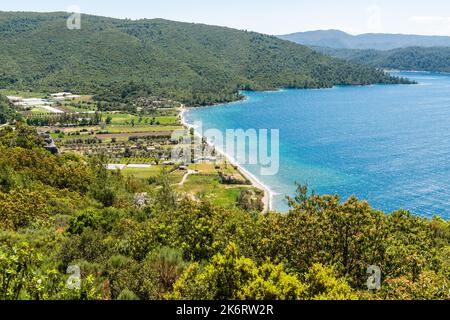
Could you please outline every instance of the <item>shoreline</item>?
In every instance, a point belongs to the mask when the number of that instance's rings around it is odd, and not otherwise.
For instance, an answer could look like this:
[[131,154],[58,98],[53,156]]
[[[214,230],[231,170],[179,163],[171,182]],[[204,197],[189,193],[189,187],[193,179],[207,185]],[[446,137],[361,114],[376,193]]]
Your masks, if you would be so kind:
[[[252,186],[264,192],[264,196],[262,200],[264,204],[264,213],[272,211],[273,200],[273,193],[270,188],[265,185],[255,176],[247,170],[241,165],[237,163],[234,159],[223,151],[219,149],[213,144],[209,141],[205,141],[208,145],[214,147],[216,151],[224,157],[228,162],[237,167],[239,172],[248,180],[251,182]],[[185,113],[188,109],[183,105],[181,106],[179,115],[181,119],[182,126],[188,129],[194,129],[195,135],[203,138],[196,130],[193,125],[189,124],[186,120],[184,116]]]
[[[223,150],[219,150],[214,144],[209,141],[205,141],[209,146],[213,146],[217,152],[227,159],[232,165],[236,166],[243,176],[252,183],[254,187],[263,191],[264,195],[263,199],[264,205],[264,212],[272,211],[273,207],[273,202],[274,192],[254,175],[247,170],[241,165],[235,162],[235,160],[225,152]],[[277,93],[289,90],[328,90],[340,87],[363,87],[379,85],[380,84],[374,83],[369,85],[365,84],[356,85],[354,84],[334,85],[330,87],[316,88],[291,88],[281,87],[272,89],[258,90],[239,90],[240,98],[235,101],[214,103],[210,105],[200,106],[197,108],[207,108],[224,105],[227,105],[249,100],[249,98],[241,93],[246,92],[254,92]],[[194,135],[200,136],[193,125],[187,123],[184,114],[189,109],[182,103],[178,113],[181,120],[181,125],[188,129],[194,129]],[[395,71],[391,70],[391,72],[408,72],[408,71],[396,70]],[[430,71],[417,71],[416,72],[420,73],[422,72],[427,73]],[[389,74],[388,70],[382,70],[387,74]],[[397,85],[404,85],[400,83]],[[412,73],[415,71],[409,71]]]

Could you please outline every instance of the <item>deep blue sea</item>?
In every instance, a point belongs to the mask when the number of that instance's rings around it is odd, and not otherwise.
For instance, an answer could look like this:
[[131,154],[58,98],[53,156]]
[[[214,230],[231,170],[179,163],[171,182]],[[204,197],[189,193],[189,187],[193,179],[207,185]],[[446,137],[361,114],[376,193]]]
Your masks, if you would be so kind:
[[430,217],[436,215],[450,220],[450,74],[402,72],[393,74],[416,80],[419,85],[338,86],[331,89],[309,90],[284,90],[276,92],[243,92],[248,99],[240,102],[190,110],[186,115],[186,120],[191,123],[201,120],[204,128],[231,129],[267,128],[280,130],[280,170],[276,176],[261,176],[258,166],[244,166],[274,192],[274,209],[284,211],[288,209],[285,197],[295,193],[295,182],[306,183],[319,194],[340,194],[344,200],[352,195],[368,200],[373,207],[389,213],[400,208],[406,209],[417,215]]

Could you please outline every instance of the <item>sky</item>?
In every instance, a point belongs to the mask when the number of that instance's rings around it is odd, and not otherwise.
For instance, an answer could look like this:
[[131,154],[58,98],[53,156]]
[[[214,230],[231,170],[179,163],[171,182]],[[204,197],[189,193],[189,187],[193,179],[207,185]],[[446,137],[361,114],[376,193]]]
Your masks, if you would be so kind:
[[203,23],[278,35],[296,32],[324,29],[338,29],[352,34],[371,33],[394,33],[450,36],[450,0],[338,0],[187,0],[128,0],[124,1],[100,0],[0,0],[0,11],[38,11],[42,12],[61,11],[75,11],[67,8],[74,6],[80,8],[81,12],[111,17],[137,19],[144,18],[162,18],[179,21]]

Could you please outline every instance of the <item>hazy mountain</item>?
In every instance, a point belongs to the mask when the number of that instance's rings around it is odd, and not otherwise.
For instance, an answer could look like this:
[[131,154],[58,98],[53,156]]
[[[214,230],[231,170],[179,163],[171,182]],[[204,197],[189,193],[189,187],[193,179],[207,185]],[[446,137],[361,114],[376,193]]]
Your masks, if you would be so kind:
[[125,20],[83,15],[81,30],[68,30],[66,26],[67,13],[10,13],[0,12],[0,86],[45,91],[63,90],[81,93],[101,93],[102,97],[124,98],[135,95],[156,95],[179,100],[191,105],[237,100],[239,89],[263,90],[284,87],[309,88],[328,87],[339,84],[363,84],[399,82],[399,79],[389,77],[374,68],[355,65],[320,54],[309,48],[271,36],[221,27],[161,20]]
[[343,49],[365,49],[390,50],[398,48],[413,47],[450,47],[450,37],[440,36],[426,36],[414,35],[392,34],[365,34],[354,36],[338,30],[321,30],[319,31],[302,32],[279,36],[282,39],[291,41],[308,46],[316,46]]

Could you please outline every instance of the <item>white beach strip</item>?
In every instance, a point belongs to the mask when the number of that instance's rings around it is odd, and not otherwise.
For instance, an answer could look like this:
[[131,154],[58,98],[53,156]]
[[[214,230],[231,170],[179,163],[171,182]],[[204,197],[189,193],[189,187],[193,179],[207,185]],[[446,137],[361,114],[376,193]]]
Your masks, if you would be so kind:
[[[228,162],[235,166],[239,168],[239,170],[252,184],[256,188],[264,191],[264,196],[263,200],[264,206],[264,212],[268,212],[272,210],[272,205],[273,193],[270,188],[265,185],[255,176],[238,163],[229,155],[215,146],[209,141],[207,141],[207,144],[214,147],[219,154],[226,158]],[[197,132],[195,127],[187,122],[183,114],[187,111],[185,107],[181,108],[180,116],[182,125],[190,130],[192,128],[197,136],[201,137],[201,135]]]

